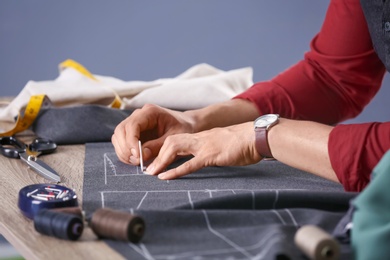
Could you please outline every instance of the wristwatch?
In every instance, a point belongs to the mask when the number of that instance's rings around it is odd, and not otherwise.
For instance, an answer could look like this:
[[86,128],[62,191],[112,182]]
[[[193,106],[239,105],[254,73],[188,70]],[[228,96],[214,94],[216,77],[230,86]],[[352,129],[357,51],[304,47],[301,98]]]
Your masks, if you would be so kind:
[[273,158],[268,142],[268,130],[279,122],[279,115],[277,114],[267,114],[262,116],[261,116],[254,121],[255,141],[255,145],[256,149],[260,155],[264,158]]

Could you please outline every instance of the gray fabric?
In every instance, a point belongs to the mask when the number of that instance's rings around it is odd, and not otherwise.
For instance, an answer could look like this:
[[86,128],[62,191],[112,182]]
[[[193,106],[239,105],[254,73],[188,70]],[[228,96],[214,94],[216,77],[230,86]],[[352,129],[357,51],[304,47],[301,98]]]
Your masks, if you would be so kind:
[[94,105],[84,105],[80,106],[57,108],[52,107],[42,110],[32,126],[32,130],[40,137],[51,139],[58,144],[83,144],[89,142],[106,142],[110,141],[115,128],[122,120],[129,116],[132,111],[113,109],[104,106]]
[[[348,210],[349,200],[356,194],[346,193],[340,185],[292,168],[275,161],[264,161],[252,166],[240,167],[209,167],[192,174],[176,180],[162,181],[153,176],[143,175],[137,166],[125,165],[118,160],[110,143],[86,144],[85,172],[83,190],[83,206],[89,216],[96,208],[105,207],[124,210],[141,215],[146,221],[146,233],[140,244],[135,244],[106,240],[108,244],[128,259],[275,259],[279,257],[286,259],[305,259],[293,243],[293,237],[297,229],[303,224],[316,224],[331,233]],[[342,244],[342,260],[350,257],[350,244]]]

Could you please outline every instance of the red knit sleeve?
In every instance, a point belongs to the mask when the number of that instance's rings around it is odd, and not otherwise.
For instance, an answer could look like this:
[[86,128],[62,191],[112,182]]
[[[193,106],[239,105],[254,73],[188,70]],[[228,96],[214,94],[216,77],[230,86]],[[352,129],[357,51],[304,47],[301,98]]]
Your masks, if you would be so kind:
[[[355,116],[360,113],[377,92],[381,84],[385,72],[385,68],[374,51],[365,19],[358,0],[331,0],[324,23],[320,31],[312,41],[310,47],[310,51],[305,54],[304,59],[269,81],[257,83],[245,92],[235,97],[249,100],[256,104],[260,114],[271,113],[278,113],[284,117],[289,118],[310,120],[328,124],[334,124]],[[329,137],[328,148],[331,163],[340,181],[348,191],[360,191],[368,184],[372,170],[384,154],[390,147],[390,122],[386,123],[373,123],[335,126]]]
[[390,148],[390,122],[384,123],[368,123],[362,124],[340,125],[336,126],[332,131],[329,137],[328,147],[330,159],[333,167],[340,181],[347,191],[360,191],[370,182],[370,175],[373,169],[383,156]]
[[330,4],[321,30],[311,42],[310,51],[304,55],[304,59],[269,81],[257,83],[245,92],[235,97],[249,100],[256,104],[260,114],[271,113],[277,113],[284,117],[289,118],[311,120],[328,124],[332,124],[357,116],[378,91],[382,81],[385,69],[373,49],[366,22],[358,0],[333,0]]

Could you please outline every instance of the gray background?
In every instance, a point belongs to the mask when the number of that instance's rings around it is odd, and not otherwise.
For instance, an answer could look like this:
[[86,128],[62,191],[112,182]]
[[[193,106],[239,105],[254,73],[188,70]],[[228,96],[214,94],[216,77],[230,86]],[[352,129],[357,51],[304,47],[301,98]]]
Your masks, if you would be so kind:
[[[299,60],[308,49],[310,40],[320,28],[329,1],[289,0],[271,1],[249,0],[188,0],[144,1],[124,0],[106,1],[100,0],[90,1],[8,0],[1,0],[0,8],[0,96],[16,96],[29,80],[52,80],[58,75],[57,64],[68,58],[72,58],[86,66],[93,73],[112,76],[127,80],[151,80],[162,77],[173,77],[195,64],[205,62],[225,70],[248,66],[254,67],[254,81],[267,80]],[[389,81],[386,80],[381,91],[363,114],[351,122],[374,121],[388,121],[389,113],[384,104],[390,97]]]

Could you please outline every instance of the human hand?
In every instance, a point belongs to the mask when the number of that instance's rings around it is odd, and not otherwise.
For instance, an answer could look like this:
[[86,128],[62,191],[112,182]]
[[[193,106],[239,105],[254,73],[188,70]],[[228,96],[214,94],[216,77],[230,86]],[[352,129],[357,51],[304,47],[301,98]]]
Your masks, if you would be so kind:
[[[146,174],[157,175],[161,179],[167,180],[177,178],[208,166],[239,166],[253,164],[259,162],[262,158],[258,153],[255,147],[255,136],[253,128],[253,123],[250,122],[223,128],[216,128],[194,134],[178,134],[167,137],[160,150],[159,154],[146,170]],[[191,155],[195,156],[176,168],[160,173],[179,156],[187,156]]]
[[193,131],[193,123],[191,118],[184,113],[167,109],[154,105],[146,105],[140,109],[135,110],[131,115],[120,123],[116,128],[112,137],[112,141],[118,158],[123,162],[138,165],[140,157],[138,147],[138,140],[141,140],[143,144],[143,157],[146,161],[156,157],[166,137],[173,134],[191,132]]

